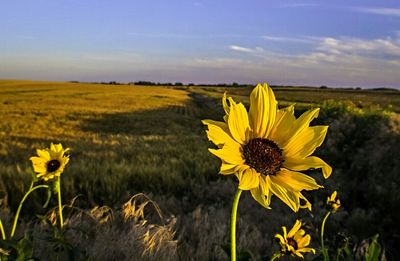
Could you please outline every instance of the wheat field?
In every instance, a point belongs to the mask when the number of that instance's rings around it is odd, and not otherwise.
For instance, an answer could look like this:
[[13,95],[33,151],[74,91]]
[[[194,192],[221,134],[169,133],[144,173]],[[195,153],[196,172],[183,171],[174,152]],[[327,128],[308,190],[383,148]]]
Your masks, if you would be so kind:
[[[252,87],[231,88],[191,86],[175,87],[120,85],[4,80],[0,80],[0,169],[1,215],[6,227],[11,222],[9,218],[29,185],[32,170],[29,159],[37,148],[48,147],[51,142],[60,143],[71,149],[70,162],[62,175],[62,190],[65,201],[69,202],[78,196],[73,205],[85,211],[98,221],[108,215],[102,207],[107,206],[112,212],[114,223],[108,227],[95,226],[75,212],[71,214],[70,225],[81,228],[86,234],[72,233],[68,236],[78,249],[83,249],[86,257],[112,259],[111,254],[126,260],[133,256],[132,247],[145,254],[137,256],[147,260],[226,260],[228,256],[226,249],[229,239],[228,224],[231,200],[237,185],[235,179],[218,176],[219,162],[206,151],[211,145],[207,140],[201,120],[207,118],[220,120],[223,114],[220,104],[220,98],[225,90],[244,103]],[[387,213],[384,209],[398,209],[400,198],[393,186],[400,185],[398,174],[400,167],[398,158],[385,156],[398,154],[400,145],[399,94],[394,91],[331,90],[282,87],[275,89],[280,106],[295,103],[301,111],[311,107],[321,107],[321,115],[317,123],[330,125],[327,141],[316,153],[329,161],[334,170],[331,179],[324,181],[316,171],[309,171],[329,191],[336,188],[341,193],[345,210],[334,218],[328,230],[342,230],[352,237],[354,246],[357,250],[363,239],[373,236],[368,228],[373,227],[380,234],[389,256],[398,256],[396,247],[400,230],[396,222],[400,218],[397,213]],[[272,237],[281,226],[292,221],[287,208],[277,201],[272,203],[273,214],[260,207],[246,194],[240,204],[238,230],[238,244],[243,255],[258,260],[268,257],[277,247]],[[158,204],[163,218],[154,217],[146,221],[144,211],[127,220],[122,217],[127,210],[125,203],[136,193],[144,193]],[[32,223],[32,210],[43,215],[49,211],[41,208],[45,195],[38,193],[29,199],[22,213],[23,223],[16,233],[21,237],[25,228],[33,228],[34,233],[44,233],[43,224]],[[317,223],[321,221],[317,216],[324,211],[323,202],[327,192],[320,191],[306,196],[312,199],[314,217],[306,213],[299,213],[296,217],[308,221],[309,229],[315,229],[313,237],[318,238]],[[38,239],[33,239],[37,256],[44,254],[39,250],[50,247]],[[335,242],[337,235],[333,234],[328,240]],[[41,256],[46,260],[54,256]]]

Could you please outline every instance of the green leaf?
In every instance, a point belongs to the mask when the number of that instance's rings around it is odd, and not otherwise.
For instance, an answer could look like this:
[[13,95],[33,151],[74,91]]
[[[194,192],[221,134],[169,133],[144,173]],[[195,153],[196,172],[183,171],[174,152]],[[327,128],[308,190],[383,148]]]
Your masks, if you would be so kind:
[[33,255],[33,250],[32,237],[27,233],[25,233],[23,237],[18,241],[15,247],[15,248],[17,252],[17,256],[15,260],[18,261],[23,261],[27,260],[32,259]]
[[376,234],[372,239],[372,241],[367,250],[365,255],[366,261],[378,261],[382,250],[382,248],[378,241],[379,234]]

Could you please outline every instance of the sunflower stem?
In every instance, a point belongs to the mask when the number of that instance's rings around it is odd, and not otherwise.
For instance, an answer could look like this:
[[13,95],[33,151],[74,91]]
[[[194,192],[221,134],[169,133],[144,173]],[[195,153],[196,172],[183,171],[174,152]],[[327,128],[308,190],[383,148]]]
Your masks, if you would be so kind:
[[281,253],[276,253],[271,257],[270,261],[274,261],[276,259],[281,257]]
[[61,188],[60,184],[61,180],[59,175],[58,177],[57,186],[58,202],[59,213],[60,225],[61,230],[62,230],[64,225],[62,212],[62,208],[61,193]]
[[46,185],[40,185],[33,187],[32,188],[32,183],[30,187],[30,188],[26,194],[25,194],[20,203],[18,207],[17,211],[15,215],[13,224],[12,229],[10,235],[10,240],[14,235],[17,224],[20,212],[22,208],[23,204],[29,195],[31,193],[37,189],[42,188],[48,188],[48,186]]
[[329,211],[325,216],[322,223],[321,228],[321,251],[323,255],[324,259],[324,261],[329,261],[329,257],[328,252],[324,245],[324,232],[326,220],[327,220],[331,213],[331,211]]
[[1,219],[0,220],[0,225],[1,235],[3,240],[6,240],[6,236],[3,225]]
[[233,203],[232,207],[231,218],[231,261],[236,261],[236,221],[238,205],[239,201],[242,191],[241,189],[238,189],[236,192]]

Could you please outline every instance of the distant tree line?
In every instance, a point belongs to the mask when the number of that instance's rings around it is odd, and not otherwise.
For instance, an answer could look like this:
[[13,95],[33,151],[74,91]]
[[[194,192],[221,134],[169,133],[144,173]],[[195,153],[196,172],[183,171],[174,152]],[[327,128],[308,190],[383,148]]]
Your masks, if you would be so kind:
[[[190,86],[213,87],[245,87],[252,88],[256,85],[252,84],[241,84],[236,82],[230,83],[225,83],[209,84],[201,83],[197,84],[195,83],[191,83],[185,84],[181,82],[177,82],[173,83],[169,82],[161,82],[143,81],[139,81],[129,82],[128,85],[151,86]],[[300,88],[311,88],[324,90],[327,89],[353,90],[384,91],[394,91],[398,92],[400,90],[393,88],[384,87],[367,89],[363,89],[360,87],[329,87],[325,85],[322,85],[318,87],[306,86],[300,86],[278,85],[271,85],[271,87],[276,88],[289,88],[293,87]],[[107,82],[88,82],[93,84],[114,85],[119,85],[127,83],[122,83],[115,81],[111,81]],[[74,80],[68,82],[72,83],[81,83],[78,81]]]

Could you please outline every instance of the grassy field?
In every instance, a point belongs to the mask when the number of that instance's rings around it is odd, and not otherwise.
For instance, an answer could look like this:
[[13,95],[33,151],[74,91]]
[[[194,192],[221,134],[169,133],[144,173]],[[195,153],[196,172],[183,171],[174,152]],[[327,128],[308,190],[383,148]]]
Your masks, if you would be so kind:
[[[384,90],[352,89],[330,88],[300,87],[273,87],[276,97],[280,102],[281,105],[295,103],[299,105],[308,105],[312,104],[316,105],[320,105],[325,102],[330,101],[336,102],[339,101],[346,101],[354,103],[357,107],[361,108],[365,107],[376,106],[398,112],[400,112],[400,91],[392,89]],[[224,91],[229,91],[229,94],[235,97],[239,100],[248,102],[248,97],[253,87],[246,87],[224,88],[220,87],[216,88],[212,87],[193,87],[194,90],[208,95],[212,97],[220,97]]]
[[[235,190],[235,179],[218,176],[219,161],[210,155],[206,149],[211,146],[207,140],[201,119],[209,118],[219,120],[222,116],[220,98],[225,90],[237,100],[247,102],[251,88],[224,88],[195,86],[174,88],[168,87],[0,80],[0,190],[6,200],[2,207],[15,211],[19,201],[30,182],[30,157],[35,153],[35,149],[48,147],[51,141],[71,148],[71,160],[62,177],[63,196],[67,202],[77,195],[81,195],[76,204],[82,208],[90,208],[97,205],[107,205],[116,210],[134,194],[143,191],[158,203],[167,216],[174,217],[177,221],[174,228],[177,232],[174,238],[178,242],[177,250],[170,259],[223,260],[227,258],[224,247],[228,240],[228,226],[230,202]],[[330,180],[324,181],[312,172],[329,191],[338,190],[343,199],[345,210],[334,221],[330,231],[341,228],[354,238],[354,244],[373,234],[365,228],[376,227],[389,250],[398,243],[399,226],[394,224],[399,214],[383,212],[385,208],[396,209],[400,201],[396,188],[400,183],[397,173],[400,166],[398,158],[385,156],[399,153],[399,128],[400,92],[392,91],[313,89],[289,87],[276,87],[275,91],[278,101],[283,105],[295,102],[303,110],[309,107],[322,107],[319,123],[330,124],[330,129],[326,143],[317,153],[322,156],[333,166],[334,172]],[[239,226],[239,245],[250,252],[256,260],[270,255],[273,235],[281,226],[290,224],[289,210],[279,202],[273,202],[274,211],[270,213],[256,204],[249,196],[245,195],[241,204]],[[323,203],[327,192],[313,193],[314,216],[323,213]],[[38,208],[42,198],[38,195],[31,199],[23,214],[28,221],[30,212]],[[298,216],[310,221],[310,215],[302,213]],[[91,247],[97,251],[111,242],[105,241],[103,246]],[[391,232],[384,232],[391,227]]]

